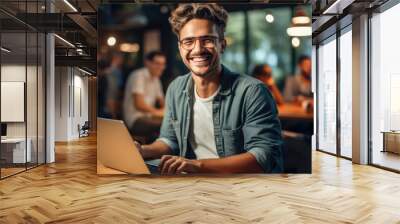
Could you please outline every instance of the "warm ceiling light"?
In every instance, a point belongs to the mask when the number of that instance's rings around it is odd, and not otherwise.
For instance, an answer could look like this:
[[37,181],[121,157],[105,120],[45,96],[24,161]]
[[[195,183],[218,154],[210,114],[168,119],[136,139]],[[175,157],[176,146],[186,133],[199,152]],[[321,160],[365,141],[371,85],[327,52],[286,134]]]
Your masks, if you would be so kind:
[[139,44],[135,43],[124,43],[120,44],[120,50],[123,52],[131,53],[135,53],[139,51],[140,47]]
[[274,16],[271,14],[267,14],[265,17],[266,21],[269,23],[273,23],[274,19]]
[[295,16],[297,17],[293,17],[292,20],[293,24],[307,24],[311,22],[311,19],[307,16]]
[[300,37],[307,36],[311,36],[312,34],[312,30],[311,26],[292,26],[287,29],[287,33],[289,36]]
[[110,46],[114,46],[115,45],[117,41],[115,37],[111,36],[107,39],[107,44]]
[[78,12],[78,10],[69,2],[67,1],[69,0],[63,0],[65,4],[67,4],[74,12]]
[[300,39],[297,37],[293,37],[295,38],[292,38],[291,42],[293,47],[297,48],[298,47],[300,46]]
[[60,40],[69,46],[73,48],[75,48],[75,45],[74,45],[70,42],[60,36],[56,34],[53,35],[58,38]]
[[12,51],[6,48],[2,47],[0,48],[2,52],[3,51],[7,53],[10,53]]

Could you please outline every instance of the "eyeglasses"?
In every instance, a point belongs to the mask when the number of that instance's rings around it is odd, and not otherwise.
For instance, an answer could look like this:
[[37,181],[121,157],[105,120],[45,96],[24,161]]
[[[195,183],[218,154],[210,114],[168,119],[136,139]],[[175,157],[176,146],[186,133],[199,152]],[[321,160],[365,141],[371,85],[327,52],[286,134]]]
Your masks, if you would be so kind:
[[197,40],[199,40],[201,45],[202,46],[206,48],[214,48],[216,45],[217,41],[218,37],[214,36],[201,36],[199,37],[191,37],[180,40],[179,41],[181,47],[186,50],[191,50],[195,47],[196,41]]

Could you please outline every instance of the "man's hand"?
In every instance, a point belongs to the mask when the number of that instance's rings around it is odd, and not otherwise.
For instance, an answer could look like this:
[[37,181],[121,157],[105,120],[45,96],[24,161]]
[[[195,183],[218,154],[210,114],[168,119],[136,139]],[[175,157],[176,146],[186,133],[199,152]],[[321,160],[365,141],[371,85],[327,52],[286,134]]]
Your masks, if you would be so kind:
[[162,141],[157,140],[151,144],[147,145],[142,145],[136,141],[134,141],[134,143],[136,147],[141,154],[144,160],[145,159],[157,159],[161,157],[162,155],[171,154],[172,154],[172,152],[168,145],[166,144]]
[[164,114],[164,109],[159,109],[155,110],[153,113],[152,111],[152,115],[156,117],[163,118]]
[[184,172],[187,173],[194,173],[199,172],[199,171],[201,167],[201,162],[198,160],[192,160],[177,156],[169,155],[165,155],[163,156],[162,156],[159,168],[161,174],[166,175],[180,174]]

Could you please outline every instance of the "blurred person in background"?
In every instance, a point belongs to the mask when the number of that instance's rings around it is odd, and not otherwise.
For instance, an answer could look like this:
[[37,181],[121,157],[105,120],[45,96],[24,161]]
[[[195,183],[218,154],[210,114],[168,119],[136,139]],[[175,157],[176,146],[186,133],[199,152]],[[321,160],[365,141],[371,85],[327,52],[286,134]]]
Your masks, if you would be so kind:
[[162,121],[164,110],[164,96],[162,86],[160,79],[166,67],[166,57],[161,51],[153,51],[146,54],[144,64],[145,66],[132,72],[129,77],[125,89],[123,108],[123,112],[124,120],[132,135],[138,137],[146,137],[149,141],[153,140],[157,137]]
[[105,71],[106,87],[107,85],[106,92],[106,108],[105,112],[109,118],[118,119],[122,117],[120,113],[121,109],[122,93],[124,82],[124,76],[122,71],[122,67],[124,59],[122,53],[113,53],[111,58],[111,62],[109,67]]
[[284,97],[285,101],[295,103],[303,106],[304,107],[312,107],[313,103],[313,96],[311,88],[311,74],[312,66],[310,56],[303,55],[299,57],[297,65],[298,67],[299,73],[294,76],[288,77],[285,84]]
[[252,76],[257,79],[261,81],[268,87],[272,94],[278,106],[279,105],[283,105],[284,101],[280,91],[276,85],[272,75],[272,68],[267,64],[260,64],[255,66],[252,72]]

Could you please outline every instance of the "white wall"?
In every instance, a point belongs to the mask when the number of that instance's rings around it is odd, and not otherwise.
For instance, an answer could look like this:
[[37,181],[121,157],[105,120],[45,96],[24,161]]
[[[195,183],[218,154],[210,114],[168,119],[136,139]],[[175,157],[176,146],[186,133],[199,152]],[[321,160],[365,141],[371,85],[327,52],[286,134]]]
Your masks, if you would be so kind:
[[69,110],[68,112],[69,104],[68,102],[69,98],[68,94],[69,90],[69,69],[66,67],[56,67],[55,70],[55,141],[68,141],[68,128]]
[[[36,74],[36,67],[31,66],[25,67],[25,63],[24,65],[12,64],[7,65],[1,65],[1,81],[11,81],[26,82],[25,78],[26,72],[26,68],[28,73],[28,74],[32,74],[34,69],[34,73]],[[7,122],[7,137],[25,137],[25,122]],[[27,88],[27,94],[28,100],[27,98],[28,105],[36,99],[36,88]],[[36,121],[36,113],[28,113],[28,122]],[[36,86],[36,81],[30,80],[28,84]],[[36,101],[35,104],[29,105],[30,106],[36,108]],[[7,108],[1,108],[1,110],[7,110]],[[32,125],[28,125],[28,128],[34,126]],[[36,131],[36,126],[34,128]],[[29,131],[28,129],[28,133],[30,133]],[[33,108],[29,109],[32,110]]]
[[79,138],[78,128],[78,124],[83,125],[88,119],[88,78],[76,68],[68,67],[56,67],[56,82],[55,105],[55,114],[56,126],[55,141],[67,141]]

